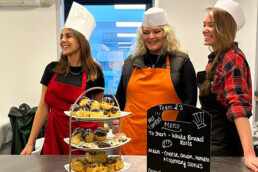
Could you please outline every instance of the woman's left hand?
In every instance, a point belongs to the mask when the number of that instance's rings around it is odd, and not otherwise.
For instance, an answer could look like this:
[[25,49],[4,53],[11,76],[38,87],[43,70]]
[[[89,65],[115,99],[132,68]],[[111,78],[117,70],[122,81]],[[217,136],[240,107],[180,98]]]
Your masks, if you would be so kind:
[[255,156],[247,156],[249,157],[245,157],[245,165],[253,171],[256,172],[258,172],[258,158]]
[[248,118],[244,117],[239,117],[235,118],[235,124],[240,138],[244,154],[245,161],[245,165],[253,171],[258,172],[258,159],[255,154],[253,142],[250,125],[249,120]]

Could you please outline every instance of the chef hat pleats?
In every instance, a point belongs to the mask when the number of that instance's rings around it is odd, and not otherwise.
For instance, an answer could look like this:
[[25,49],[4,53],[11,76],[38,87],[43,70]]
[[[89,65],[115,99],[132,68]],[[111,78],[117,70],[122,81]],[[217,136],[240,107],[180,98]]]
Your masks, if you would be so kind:
[[96,25],[96,23],[93,15],[83,6],[75,2],[74,1],[70,10],[64,26],[64,28],[70,28],[75,30],[79,32],[85,36],[88,41]]
[[163,25],[168,24],[167,19],[167,15],[165,11],[164,10],[164,9],[156,7],[155,7],[148,9],[145,13],[144,11],[142,26],[148,27],[159,26]]

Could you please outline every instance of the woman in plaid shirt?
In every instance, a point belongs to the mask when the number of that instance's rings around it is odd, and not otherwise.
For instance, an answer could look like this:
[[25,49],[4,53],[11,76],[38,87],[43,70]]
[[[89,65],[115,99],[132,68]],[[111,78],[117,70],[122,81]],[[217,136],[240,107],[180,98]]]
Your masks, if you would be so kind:
[[234,41],[237,32],[244,24],[245,20],[242,8],[235,2],[231,0],[219,0],[213,8],[207,8],[207,13],[204,19],[203,25],[204,45],[211,46],[213,51],[208,57],[208,63],[206,70],[197,74],[197,83],[200,90],[200,101],[202,108],[212,115],[211,156],[244,156],[246,166],[255,171],[257,171],[258,163],[258,158],[256,158],[254,150],[250,126],[248,118],[252,115],[252,87],[250,69],[243,52],[239,49]]

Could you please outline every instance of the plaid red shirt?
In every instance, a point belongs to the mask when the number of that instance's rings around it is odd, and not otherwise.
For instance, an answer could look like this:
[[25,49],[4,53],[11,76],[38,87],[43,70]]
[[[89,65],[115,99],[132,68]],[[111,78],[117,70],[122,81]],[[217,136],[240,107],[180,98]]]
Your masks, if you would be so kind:
[[[237,46],[233,46],[232,48],[228,50],[217,67],[213,80],[211,89],[212,93],[217,94],[217,101],[219,102],[228,109],[226,114],[229,120],[234,121],[234,118],[244,116],[249,117],[253,114],[251,113],[252,107],[252,87],[250,69],[248,64],[243,53]],[[209,60],[206,70],[209,68],[211,63],[215,57],[215,53],[212,53],[208,56]]]

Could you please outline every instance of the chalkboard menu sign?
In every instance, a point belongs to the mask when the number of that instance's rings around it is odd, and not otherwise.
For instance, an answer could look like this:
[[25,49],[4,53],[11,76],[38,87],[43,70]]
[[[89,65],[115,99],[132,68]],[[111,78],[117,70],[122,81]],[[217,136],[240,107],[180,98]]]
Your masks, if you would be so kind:
[[[211,122],[211,115],[204,111],[195,107],[183,104],[163,104],[150,108],[147,112],[147,172],[169,172],[173,171],[178,172],[199,172],[201,171],[210,172],[210,144]],[[174,121],[163,120],[163,115],[170,113],[173,115],[177,115]]]

